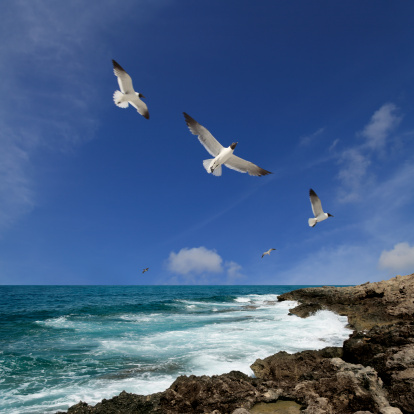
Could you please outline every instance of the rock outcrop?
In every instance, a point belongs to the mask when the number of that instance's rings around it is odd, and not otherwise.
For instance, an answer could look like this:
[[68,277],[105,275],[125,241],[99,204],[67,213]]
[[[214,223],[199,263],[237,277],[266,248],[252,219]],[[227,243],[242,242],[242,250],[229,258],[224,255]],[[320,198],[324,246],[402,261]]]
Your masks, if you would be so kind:
[[322,309],[326,309],[348,317],[349,325],[359,331],[371,328],[376,325],[382,326],[403,321],[409,321],[413,319],[414,311],[414,274],[407,276],[398,276],[387,281],[368,283],[351,287],[335,287],[329,286],[314,288],[307,288],[296,290],[278,296],[279,301],[289,300],[300,301],[300,305],[290,310],[291,313],[301,317],[306,317]]
[[68,409],[67,414],[107,414],[111,413],[170,414],[204,413],[215,414],[247,414],[254,405],[260,403],[271,403],[282,400],[291,400],[301,405],[303,414],[414,414],[414,274],[407,276],[398,276],[388,281],[369,283],[353,287],[328,287],[300,289],[278,296],[279,300],[294,300],[301,303],[290,311],[292,315],[306,317],[322,309],[327,309],[348,317],[349,325],[355,330],[343,347],[331,347],[316,351],[305,351],[294,354],[283,352],[255,361],[251,367],[255,375],[255,379],[236,371],[217,376],[180,376],[165,392],[144,396],[124,392],[109,400],[105,400],[92,407],[82,401]]

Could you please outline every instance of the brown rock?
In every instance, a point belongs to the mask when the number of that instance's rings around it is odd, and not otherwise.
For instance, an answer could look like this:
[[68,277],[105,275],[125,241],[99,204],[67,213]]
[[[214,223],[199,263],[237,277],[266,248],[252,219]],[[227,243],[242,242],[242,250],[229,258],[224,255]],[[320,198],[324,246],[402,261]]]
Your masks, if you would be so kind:
[[278,301],[289,300],[301,301],[300,307],[292,308],[290,312],[302,317],[307,317],[306,308],[310,313],[314,309],[327,309],[348,317],[350,326],[359,331],[371,328],[376,325],[392,324],[404,320],[412,320],[414,315],[414,274],[406,276],[397,276],[389,280],[349,287],[338,287],[326,286],[318,288],[305,288],[286,293],[278,296]]

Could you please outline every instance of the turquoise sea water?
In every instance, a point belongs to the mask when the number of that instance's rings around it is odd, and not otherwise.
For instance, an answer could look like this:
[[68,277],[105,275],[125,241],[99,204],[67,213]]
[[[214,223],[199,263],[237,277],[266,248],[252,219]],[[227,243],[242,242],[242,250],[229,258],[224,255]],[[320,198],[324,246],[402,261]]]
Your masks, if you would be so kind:
[[345,327],[347,319],[324,310],[309,318],[303,319],[288,315],[288,309],[294,306],[295,302],[277,302],[277,295],[304,286],[0,286],[0,412],[13,414],[22,413],[51,413],[65,409],[81,400],[94,404],[105,398],[110,398],[123,391],[145,394],[166,390],[178,375],[212,375],[237,370],[253,375],[250,366],[257,358],[262,358],[282,350],[290,352],[341,345],[351,332]]

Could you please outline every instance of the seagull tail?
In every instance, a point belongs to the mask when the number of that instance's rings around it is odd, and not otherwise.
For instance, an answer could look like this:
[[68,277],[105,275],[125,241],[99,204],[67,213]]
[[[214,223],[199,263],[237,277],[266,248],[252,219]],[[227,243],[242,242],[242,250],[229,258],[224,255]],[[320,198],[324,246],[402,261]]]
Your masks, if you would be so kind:
[[220,165],[214,169],[213,174],[215,176],[221,176],[222,174],[222,165]]
[[217,176],[221,176],[222,174],[222,166],[220,165],[213,170],[215,171],[211,171],[211,166],[214,159],[207,159],[203,161],[203,165],[207,172],[209,173],[213,173],[213,175]]
[[207,172],[210,173],[211,173],[210,167],[211,163],[214,160],[212,159],[207,159],[203,161],[203,165]]
[[119,107],[123,108],[127,108],[129,105],[128,101],[125,101],[124,98],[124,94],[122,94],[122,92],[118,90],[116,90],[113,95],[113,99],[115,104]]
[[314,227],[316,225],[317,221],[317,219],[315,218],[309,218],[308,221],[308,223],[310,227]]

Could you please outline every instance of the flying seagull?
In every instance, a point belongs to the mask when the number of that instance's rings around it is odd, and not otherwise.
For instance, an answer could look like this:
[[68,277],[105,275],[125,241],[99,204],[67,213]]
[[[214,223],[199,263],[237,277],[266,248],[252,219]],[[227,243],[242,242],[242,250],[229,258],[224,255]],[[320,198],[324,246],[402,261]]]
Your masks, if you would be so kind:
[[262,258],[266,255],[270,255],[271,251],[275,250],[277,249],[272,248],[262,254],[261,258],[262,256]]
[[149,269],[150,268],[146,268],[144,269],[143,269],[142,273],[144,273],[148,271]]
[[267,171],[248,161],[233,155],[234,149],[236,148],[237,142],[232,143],[229,147],[225,148],[215,139],[209,131],[184,112],[184,116],[187,124],[192,134],[197,135],[200,142],[205,148],[214,158],[204,160],[203,165],[207,172],[217,176],[222,176],[222,164],[231,169],[244,173],[248,172],[251,176],[260,176],[270,174],[272,172]]
[[136,108],[138,112],[147,119],[149,119],[149,114],[147,106],[140,98],[145,98],[141,93],[135,92],[133,86],[131,77],[128,74],[115,60],[112,60],[114,73],[117,77],[118,83],[121,91],[118,90],[114,92],[113,99],[115,103],[118,107],[125,108],[129,107],[129,103]]
[[323,212],[320,199],[314,191],[313,189],[310,189],[309,193],[311,205],[312,205],[312,210],[315,217],[316,218],[310,218],[308,219],[308,223],[310,227],[314,227],[317,223],[322,221],[328,218],[329,217],[333,217],[331,214]]

